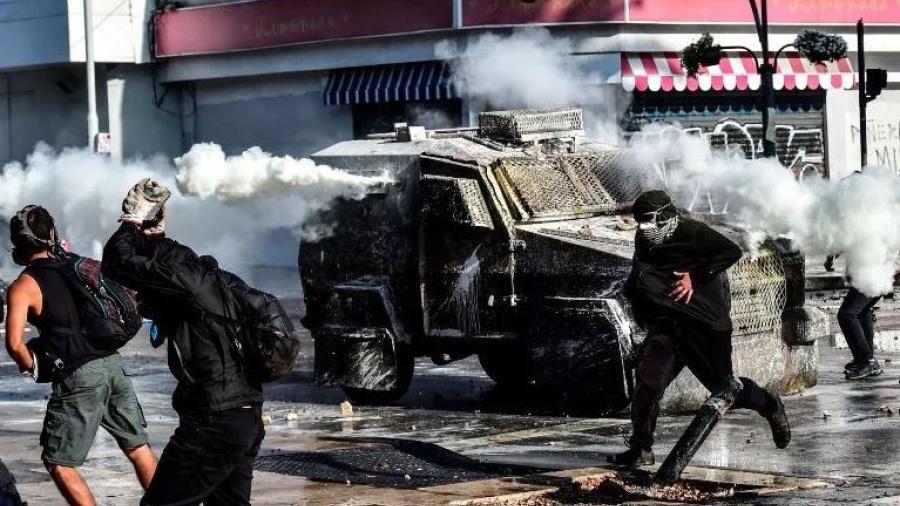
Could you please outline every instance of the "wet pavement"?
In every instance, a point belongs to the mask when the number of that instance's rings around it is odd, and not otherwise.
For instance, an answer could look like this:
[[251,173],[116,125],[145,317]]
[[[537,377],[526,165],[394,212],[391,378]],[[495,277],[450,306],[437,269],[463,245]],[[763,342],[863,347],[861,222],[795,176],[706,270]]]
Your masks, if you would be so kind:
[[[602,466],[606,455],[622,450],[628,417],[592,418],[589,407],[568,406],[560,395],[504,392],[493,385],[473,357],[441,368],[420,358],[411,390],[393,407],[355,406],[352,416],[342,416],[339,406],[345,398],[339,390],[313,386],[311,346],[306,345],[299,367],[289,379],[267,386],[264,412],[271,420],[255,476],[253,504],[345,505],[392,504],[482,504],[472,499],[516,493],[526,497],[543,486],[532,476],[549,472]],[[784,400],[794,428],[794,440],[787,450],[775,449],[766,422],[752,413],[732,412],[716,428],[694,460],[693,465],[818,479],[828,485],[770,496],[711,500],[733,504],[900,504],[900,355],[886,356],[885,375],[871,381],[847,383],[841,374],[848,352],[822,346],[819,386]],[[0,369],[0,455],[19,482],[20,493],[33,505],[63,504],[40,463],[38,440],[48,387],[22,380],[4,353]],[[150,349],[143,334],[122,351],[147,417],[153,447],[160,452],[177,421],[168,401],[174,383],[166,367],[162,351]],[[141,493],[128,464],[108,435],[100,434],[83,472],[102,505],[136,505]],[[665,416],[659,420],[657,456],[661,460],[690,420],[687,416]],[[299,313],[299,301],[291,298],[286,305]],[[533,478],[501,479],[512,476]]]

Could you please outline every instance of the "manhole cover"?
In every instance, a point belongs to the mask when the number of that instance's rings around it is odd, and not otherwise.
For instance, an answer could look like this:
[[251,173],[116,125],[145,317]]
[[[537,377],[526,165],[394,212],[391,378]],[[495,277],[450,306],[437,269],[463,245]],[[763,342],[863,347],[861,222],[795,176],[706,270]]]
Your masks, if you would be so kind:
[[506,466],[484,464],[431,444],[406,441],[380,441],[372,446],[347,448],[318,452],[296,452],[259,456],[255,466],[257,470],[302,477],[317,481],[358,484],[400,488],[416,488],[500,477],[523,471]]

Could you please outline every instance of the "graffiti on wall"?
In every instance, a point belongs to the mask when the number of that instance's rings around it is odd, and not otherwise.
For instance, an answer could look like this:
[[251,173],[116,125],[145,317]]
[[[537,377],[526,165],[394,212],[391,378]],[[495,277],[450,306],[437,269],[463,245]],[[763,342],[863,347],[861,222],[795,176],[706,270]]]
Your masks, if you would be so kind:
[[[812,176],[823,177],[827,174],[825,168],[825,138],[823,128],[781,124],[775,126],[776,138],[776,155],[779,162],[799,179]],[[763,158],[762,129],[761,123],[744,123],[732,118],[725,118],[708,127],[700,126],[680,127],[686,133],[704,138],[715,149],[724,151],[727,155],[739,155],[749,159]],[[728,205],[727,199],[708,188],[698,186],[693,191],[693,195],[686,207],[691,211],[706,212],[717,214],[727,212]],[[668,166],[652,167],[664,181],[668,181]],[[641,133],[636,135],[666,135],[666,128],[649,133]]]
[[[873,119],[871,113],[867,123],[866,134],[867,138],[868,162],[873,165],[892,168],[895,172],[900,173],[900,121],[883,114],[877,114]],[[860,128],[855,124],[849,124],[851,154],[857,158],[860,147]],[[854,166],[858,166],[858,157],[855,161]]]
[[[776,154],[778,161],[800,179],[812,175],[825,176],[825,136],[822,128],[809,128],[777,123],[775,127],[776,139]],[[754,159],[763,157],[762,128],[761,123],[744,123],[731,118],[726,118],[715,124],[712,128],[695,127],[683,128],[686,133],[703,137],[715,148],[724,150],[728,153],[741,152],[745,158]]]

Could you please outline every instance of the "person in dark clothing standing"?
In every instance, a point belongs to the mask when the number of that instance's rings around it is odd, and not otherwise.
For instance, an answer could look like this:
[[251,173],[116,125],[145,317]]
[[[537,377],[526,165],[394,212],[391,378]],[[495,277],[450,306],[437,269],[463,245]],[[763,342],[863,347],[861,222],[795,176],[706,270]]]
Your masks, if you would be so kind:
[[[847,282],[851,285],[840,306],[837,317],[839,325],[854,359],[845,365],[844,371],[846,380],[856,380],[879,376],[884,372],[874,355],[874,341],[875,309],[877,304],[883,296],[869,297],[852,286],[852,280],[848,277]],[[833,263],[837,255],[827,257],[824,267],[829,272],[834,272]]]
[[633,212],[638,224],[633,267],[625,289],[636,320],[647,332],[636,373],[636,386],[631,410],[633,431],[626,451],[608,458],[609,462],[618,465],[652,464],[655,460],[652,450],[660,400],[668,386],[686,366],[713,395],[726,389],[740,389],[732,409],[745,408],[758,412],[769,421],[777,448],[785,448],[790,440],[790,428],[779,395],[765,390],[748,378],[735,378],[732,370],[731,347],[732,326],[730,316],[731,295],[725,271],[741,258],[742,252],[738,246],[705,224],[680,215],[670,197],[663,191],[648,191],[634,202]]
[[880,376],[884,371],[874,356],[874,342],[875,308],[882,296],[870,297],[851,286],[843,300],[837,315],[839,325],[854,359],[845,365],[845,379],[854,380]]
[[7,350],[24,374],[38,378],[36,355],[23,341],[26,321],[38,329],[44,350],[52,350],[60,367],[51,373],[52,391],[47,406],[40,442],[43,462],[61,493],[69,504],[88,506],[95,504],[93,494],[77,468],[84,463],[98,430],[102,426],[114,439],[132,463],[142,487],[149,486],[156,468],[156,458],[149,446],[145,420],[130,379],[124,374],[122,357],[115,351],[100,349],[92,345],[89,335],[82,334],[82,322],[73,292],[60,269],[67,256],[61,247],[52,216],[41,206],[27,206],[9,221],[13,261],[26,267],[9,288],[6,335]]
[[235,302],[224,295],[222,277],[234,275],[220,270],[213,257],[200,257],[191,249],[165,236],[164,220],[169,191],[156,181],[145,179],[130,190],[123,204],[122,224],[104,246],[103,271],[106,276],[135,291],[163,339],[168,341],[168,361],[170,369],[178,381],[173,397],[173,407],[179,415],[179,425],[162,454],[155,477],[141,502],[145,506],[174,505],[250,505],[252,467],[264,436],[261,409],[263,400],[261,383],[246,371],[229,331],[220,320],[205,317],[206,313],[240,314]]

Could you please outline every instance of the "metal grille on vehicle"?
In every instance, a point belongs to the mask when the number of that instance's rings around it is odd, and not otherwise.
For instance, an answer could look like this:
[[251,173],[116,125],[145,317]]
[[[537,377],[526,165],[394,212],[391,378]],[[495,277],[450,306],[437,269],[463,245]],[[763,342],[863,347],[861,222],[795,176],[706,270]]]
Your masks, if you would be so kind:
[[513,201],[524,219],[591,213],[611,213],[621,210],[632,202],[641,191],[639,182],[623,173],[617,164],[619,153],[615,151],[593,151],[585,153],[540,158],[534,157],[520,157],[499,159],[495,164],[495,173],[508,198]]
[[768,248],[762,248],[755,256],[747,255],[727,272],[732,294],[732,305],[731,314],[735,335],[744,335],[775,331],[780,330],[786,299],[785,272],[781,260],[777,254]]
[[514,142],[518,143],[555,138],[580,137],[584,135],[582,113],[581,109],[561,109],[525,110],[484,112],[479,114],[479,136],[506,142]]

